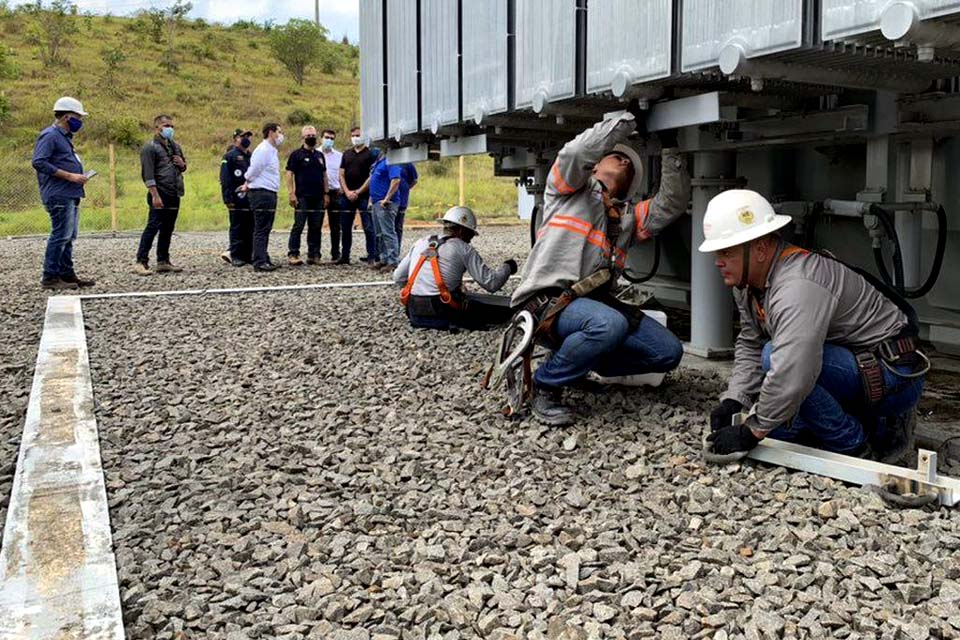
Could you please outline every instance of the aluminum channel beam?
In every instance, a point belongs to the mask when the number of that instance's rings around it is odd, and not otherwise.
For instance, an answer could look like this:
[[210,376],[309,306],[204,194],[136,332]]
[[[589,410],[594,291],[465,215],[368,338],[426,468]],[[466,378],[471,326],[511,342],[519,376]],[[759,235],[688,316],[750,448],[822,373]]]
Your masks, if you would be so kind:
[[516,3],[516,109],[532,108],[539,113],[548,103],[574,97],[576,89],[575,77],[576,67],[576,3],[572,0],[522,0]]
[[49,298],[28,407],[0,554],[0,637],[45,640],[68,638],[123,640],[124,633],[119,592],[97,428],[81,304],[79,296],[55,296]]
[[387,93],[388,133],[391,138],[399,140],[405,135],[420,131],[420,113],[418,44],[418,3],[411,0],[386,0],[387,14],[387,32],[386,36],[387,60]]
[[385,136],[385,107],[383,27],[383,0],[361,0],[359,8],[359,24],[361,43],[360,53],[361,125],[363,133],[369,141],[382,140]]
[[421,70],[422,127],[436,134],[442,126],[457,124],[460,119],[460,81],[458,41],[459,17],[457,0],[421,0]]
[[466,0],[462,2],[463,48],[462,72],[463,94],[463,119],[473,119],[478,125],[488,116],[508,111],[509,87],[508,56],[508,8],[506,0]]
[[792,443],[766,438],[750,451],[747,458],[811,473],[859,485],[875,485],[883,487],[892,482],[918,493],[937,491],[940,505],[953,506],[960,502],[960,480],[937,474],[937,453],[920,449],[918,469],[910,469],[838,454]]

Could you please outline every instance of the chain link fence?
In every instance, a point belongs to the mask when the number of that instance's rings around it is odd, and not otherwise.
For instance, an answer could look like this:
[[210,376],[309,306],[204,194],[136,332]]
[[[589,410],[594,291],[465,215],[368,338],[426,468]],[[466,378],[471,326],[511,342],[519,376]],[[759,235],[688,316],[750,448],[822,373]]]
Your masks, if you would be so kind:
[[0,237],[41,234],[49,231],[49,220],[40,200],[36,175],[31,165],[32,149],[20,149],[0,154]]

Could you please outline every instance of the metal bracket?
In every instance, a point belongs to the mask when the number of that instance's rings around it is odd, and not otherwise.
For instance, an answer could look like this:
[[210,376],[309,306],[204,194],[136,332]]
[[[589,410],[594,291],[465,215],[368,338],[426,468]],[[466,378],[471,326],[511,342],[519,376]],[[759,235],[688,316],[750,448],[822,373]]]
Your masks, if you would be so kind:
[[895,486],[900,491],[918,494],[936,494],[940,505],[953,506],[960,502],[960,479],[937,475],[936,452],[920,449],[918,469],[910,469],[834,453],[766,437],[746,456],[751,459],[811,473],[863,486],[872,485],[883,487]]
[[391,149],[386,152],[388,162],[392,164],[409,163],[421,162],[427,160],[429,155],[429,147],[426,143],[412,146]]
[[476,135],[474,136],[468,136],[441,140],[440,147],[440,157],[464,156],[468,155],[483,154],[488,152],[487,135]]

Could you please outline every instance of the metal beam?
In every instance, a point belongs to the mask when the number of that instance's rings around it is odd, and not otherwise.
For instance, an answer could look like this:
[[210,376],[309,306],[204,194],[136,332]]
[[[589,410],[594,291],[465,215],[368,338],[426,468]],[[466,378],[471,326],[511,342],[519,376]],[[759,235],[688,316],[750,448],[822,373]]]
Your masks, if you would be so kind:
[[648,132],[716,122],[721,120],[720,97],[720,92],[713,92],[654,104],[649,113],[646,124]]
[[893,483],[902,491],[907,490],[918,495],[936,492],[940,505],[953,506],[960,502],[960,480],[938,475],[935,452],[920,450],[918,456],[918,469],[910,469],[839,454],[770,438],[765,438],[746,456],[751,459],[824,476],[862,486],[871,485],[885,487]]
[[412,146],[389,149],[386,154],[388,162],[392,164],[410,163],[424,161],[428,159],[429,153],[429,147],[426,143]]
[[477,135],[475,136],[468,136],[441,140],[440,151],[441,157],[450,157],[483,154],[488,152],[487,135]]

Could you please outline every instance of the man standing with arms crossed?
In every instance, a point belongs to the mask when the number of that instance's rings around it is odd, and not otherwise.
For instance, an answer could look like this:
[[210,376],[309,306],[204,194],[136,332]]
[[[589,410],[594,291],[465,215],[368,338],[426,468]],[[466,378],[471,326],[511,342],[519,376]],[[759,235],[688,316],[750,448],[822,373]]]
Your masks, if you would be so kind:
[[146,276],[152,273],[149,267],[149,256],[155,237],[157,241],[157,272],[179,272],[183,269],[170,263],[169,247],[179,211],[181,199],[185,193],[183,174],[188,169],[181,146],[174,141],[175,132],[172,117],[165,115],[159,115],[154,119],[155,137],[145,144],[141,151],[141,171],[143,181],[148,190],[147,199],[149,210],[147,224],[141,236],[136,258],[135,273]]
[[271,262],[268,251],[269,236],[275,219],[277,204],[277,195],[280,185],[280,169],[278,149],[284,141],[282,129],[278,123],[268,123],[262,128],[263,140],[252,153],[250,166],[245,175],[247,181],[240,189],[249,194],[250,206],[254,215],[253,270],[260,272],[271,272],[278,268]]
[[367,256],[363,259],[368,262],[375,254],[374,232],[368,209],[368,193],[370,170],[374,161],[371,151],[365,144],[359,127],[352,127],[351,132],[351,142],[353,146],[342,154],[339,176],[339,182],[342,188],[341,213],[342,248],[338,264],[350,264],[350,255],[352,248],[352,232],[357,211],[361,216],[361,223],[365,236]]
[[35,144],[32,165],[37,172],[40,193],[43,204],[51,219],[51,232],[47,243],[41,284],[44,289],[57,290],[75,289],[94,285],[95,281],[81,279],[76,276],[72,259],[73,243],[77,236],[80,200],[84,197],[84,186],[88,179],[84,172],[80,159],[73,147],[73,135],[81,130],[86,113],[78,100],[68,97],[61,97],[54,105],[55,122],[40,133]]

